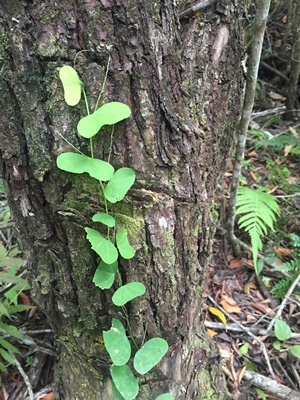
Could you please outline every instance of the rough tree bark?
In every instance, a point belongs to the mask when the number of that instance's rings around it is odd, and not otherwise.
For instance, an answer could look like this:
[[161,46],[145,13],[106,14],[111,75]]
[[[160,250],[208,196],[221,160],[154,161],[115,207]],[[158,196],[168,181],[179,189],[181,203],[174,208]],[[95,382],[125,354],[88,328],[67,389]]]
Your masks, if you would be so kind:
[[225,399],[227,395],[220,367],[214,360],[217,354],[202,325],[204,314],[201,310],[206,275],[214,232],[212,213],[217,184],[233,145],[235,127],[239,119],[242,91],[240,63],[243,51],[242,17],[246,5],[240,0],[214,2],[200,13],[179,20],[178,15],[189,7],[185,1],[61,0],[1,0],[0,9],[1,104],[0,127],[1,169],[6,186],[19,240],[25,255],[34,298],[46,315],[55,333],[59,358],[56,370],[56,399],[100,400],[112,398],[108,369],[108,359],[101,343],[102,329],[109,329],[112,317],[118,312],[111,304],[112,291],[101,291],[91,283],[96,266],[96,258],[85,237],[84,226],[88,226],[92,214],[97,210],[97,186],[86,176],[76,176],[57,170],[55,162],[57,155],[70,148],[60,135],[87,154],[87,142],[77,137],[76,128],[79,117],[84,115],[84,104],[71,108],[65,104],[57,70],[64,64],[73,65],[75,54],[84,49],[76,58],[76,66],[88,90],[88,96],[94,105],[103,81],[109,54],[111,58],[104,100],[122,101],[131,107],[132,118],[116,127],[110,148],[111,130],[107,129],[97,141],[96,155],[106,160],[111,151],[111,162],[115,167],[130,166],[137,172],[137,182],[123,203],[113,207],[114,216],[129,230],[130,240],[137,250],[136,256],[130,263],[123,261],[121,267],[124,282],[138,279],[146,285],[148,291],[142,300],[133,301],[128,311],[135,336],[140,343],[145,339],[160,335],[168,341],[170,349],[160,366],[143,384],[147,394],[139,398],[153,398],[160,393],[171,391],[177,399]]

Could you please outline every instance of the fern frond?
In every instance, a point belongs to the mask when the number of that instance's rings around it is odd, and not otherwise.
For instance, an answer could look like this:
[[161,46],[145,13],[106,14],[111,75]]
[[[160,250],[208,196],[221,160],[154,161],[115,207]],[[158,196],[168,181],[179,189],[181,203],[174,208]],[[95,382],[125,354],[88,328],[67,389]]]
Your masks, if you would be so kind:
[[290,237],[292,241],[291,244],[295,247],[300,247],[300,237],[297,235],[293,233],[292,234],[291,232]]
[[267,228],[274,230],[273,224],[277,217],[280,213],[280,209],[275,198],[266,192],[267,188],[263,187],[256,190],[253,190],[247,187],[240,187],[238,193],[236,204],[237,207],[236,214],[245,214],[238,221],[239,228],[244,229],[250,235],[255,270],[257,273],[257,261],[258,251],[262,249],[262,245],[261,236],[267,235]]
[[294,271],[300,271],[300,260],[298,259],[294,259],[281,265],[271,270],[276,271],[283,271],[287,272]]
[[16,338],[17,339],[22,340],[23,337],[19,330],[14,326],[5,324],[6,323],[0,322],[0,335],[2,331],[4,333]]
[[288,277],[280,280],[270,291],[270,292],[274,298],[283,298],[289,289],[292,283],[295,278],[295,276],[291,277]]

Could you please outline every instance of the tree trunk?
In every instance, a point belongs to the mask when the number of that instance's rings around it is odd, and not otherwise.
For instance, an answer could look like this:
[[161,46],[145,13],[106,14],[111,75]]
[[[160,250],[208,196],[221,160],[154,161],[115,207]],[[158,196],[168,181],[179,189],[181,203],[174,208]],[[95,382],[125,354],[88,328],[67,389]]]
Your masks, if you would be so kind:
[[90,218],[99,208],[97,201],[98,187],[87,175],[74,175],[58,170],[55,163],[57,155],[75,146],[88,155],[88,142],[77,135],[76,124],[85,113],[83,101],[73,109],[65,104],[58,72],[61,65],[75,65],[87,89],[87,95],[94,106],[103,83],[109,58],[109,68],[103,101],[120,101],[129,105],[133,116],[126,122],[118,124],[113,133],[106,127],[96,143],[96,155],[111,162],[116,167],[129,166],[136,171],[137,181],[123,202],[111,207],[115,218],[128,229],[131,244],[137,249],[135,259],[121,262],[120,270],[124,282],[139,280],[148,287],[145,296],[131,302],[128,310],[134,335],[139,344],[154,336],[163,337],[171,347],[157,369],[141,383],[145,391],[139,398],[154,398],[163,392],[171,392],[176,399],[226,399],[227,395],[220,365],[214,362],[217,353],[202,324],[205,317],[202,307],[207,268],[210,258],[215,226],[212,215],[216,188],[233,145],[235,128],[239,118],[242,90],[240,63],[243,51],[243,28],[241,20],[245,7],[244,1],[223,1],[187,17],[179,20],[178,15],[187,8],[184,1],[177,1],[69,0],[26,0],[2,0],[0,7],[1,106],[0,127],[1,171],[5,182],[18,236],[27,259],[28,274],[32,287],[32,296],[46,314],[55,334],[59,358],[56,369],[56,398],[68,400],[104,400],[113,399],[109,374],[109,358],[103,347],[102,331],[110,328],[111,320],[119,312],[111,303],[112,290],[102,291],[92,283],[97,259],[88,242],[83,228],[91,225]]

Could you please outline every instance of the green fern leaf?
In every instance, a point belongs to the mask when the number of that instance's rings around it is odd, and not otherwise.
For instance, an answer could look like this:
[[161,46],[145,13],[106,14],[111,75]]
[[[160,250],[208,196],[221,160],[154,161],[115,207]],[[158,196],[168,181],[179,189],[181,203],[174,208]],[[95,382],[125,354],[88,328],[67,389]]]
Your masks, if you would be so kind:
[[21,352],[13,345],[6,340],[2,338],[0,338],[0,346],[1,346],[7,350],[12,353],[21,354]]
[[9,305],[4,302],[0,301],[0,318],[1,320],[2,316],[5,316],[9,318],[10,316],[10,314],[7,306]]
[[0,371],[4,373],[7,373],[7,369],[1,361],[0,363]]
[[294,259],[279,266],[273,269],[273,271],[283,271],[287,272],[294,271],[300,271],[300,260],[296,259]]
[[288,278],[282,279],[270,290],[270,293],[272,294],[273,298],[283,298],[289,289],[295,277],[286,277]]
[[274,230],[273,224],[277,217],[280,213],[280,209],[275,198],[266,192],[267,188],[263,187],[256,190],[252,190],[247,187],[240,187],[238,193],[236,204],[237,207],[236,214],[246,214],[239,218],[238,224],[240,229],[244,229],[249,234],[251,242],[254,266],[257,274],[257,261],[258,251],[262,249],[262,245],[261,236],[267,235],[268,229]]
[[1,331],[20,340],[22,340],[23,336],[22,335],[17,328],[11,325],[8,325],[2,322],[0,322],[0,333]]
[[291,236],[290,237],[292,240],[291,244],[295,247],[300,247],[300,237],[297,235],[293,233],[289,235]]
[[14,359],[7,351],[2,348],[0,348],[0,353],[1,357],[9,363],[11,364],[14,363]]

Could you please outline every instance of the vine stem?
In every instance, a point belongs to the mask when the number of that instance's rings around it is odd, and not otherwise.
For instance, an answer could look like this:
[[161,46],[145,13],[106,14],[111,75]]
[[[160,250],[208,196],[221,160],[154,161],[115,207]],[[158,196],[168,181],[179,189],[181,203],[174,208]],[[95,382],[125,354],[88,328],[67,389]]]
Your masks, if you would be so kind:
[[101,90],[98,96],[94,111],[95,112],[97,110],[99,102],[104,91],[106,85],[108,74],[110,62],[111,58],[109,53],[108,58],[108,60],[105,75],[102,86]]
[[[125,306],[121,306],[121,307],[123,314],[124,318],[125,318],[129,335],[133,343],[137,349],[138,351],[139,347],[136,342],[133,336],[131,324],[129,318],[128,313]],[[120,273],[118,269],[116,273],[119,281],[120,288],[122,286],[123,286],[121,274]]]

